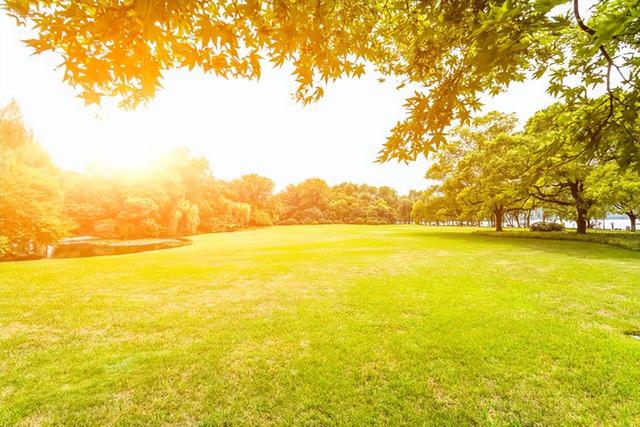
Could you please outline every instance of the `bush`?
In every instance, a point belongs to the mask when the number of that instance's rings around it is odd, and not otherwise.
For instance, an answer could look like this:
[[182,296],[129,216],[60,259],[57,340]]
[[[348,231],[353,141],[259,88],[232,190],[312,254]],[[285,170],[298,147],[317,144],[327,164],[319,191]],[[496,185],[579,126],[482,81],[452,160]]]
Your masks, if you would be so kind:
[[365,220],[361,217],[357,217],[353,219],[352,223],[355,224],[365,224]]
[[551,232],[564,231],[564,225],[559,223],[547,222],[540,222],[532,225],[531,224],[530,231],[537,232]]
[[299,223],[299,221],[294,218],[289,218],[285,220],[279,222],[278,225],[298,225]]

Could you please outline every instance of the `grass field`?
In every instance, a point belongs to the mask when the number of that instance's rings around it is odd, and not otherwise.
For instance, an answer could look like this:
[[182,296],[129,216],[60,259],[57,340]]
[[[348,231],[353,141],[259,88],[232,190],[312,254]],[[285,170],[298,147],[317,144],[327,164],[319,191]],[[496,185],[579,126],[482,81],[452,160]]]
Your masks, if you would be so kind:
[[574,230],[570,230],[558,232],[534,232],[524,229],[507,229],[503,232],[489,231],[487,229],[474,232],[477,234],[494,237],[557,240],[571,240],[595,243],[606,244],[630,250],[640,251],[640,233],[636,232],[590,230],[585,234],[579,234]]
[[640,328],[640,254],[604,245],[581,242],[494,238],[472,234],[464,229],[403,226],[324,226],[282,227],[197,236],[193,245],[174,249],[120,256],[0,264],[0,424],[164,424],[367,424],[371,423],[444,424],[640,424],[640,343],[623,332]]

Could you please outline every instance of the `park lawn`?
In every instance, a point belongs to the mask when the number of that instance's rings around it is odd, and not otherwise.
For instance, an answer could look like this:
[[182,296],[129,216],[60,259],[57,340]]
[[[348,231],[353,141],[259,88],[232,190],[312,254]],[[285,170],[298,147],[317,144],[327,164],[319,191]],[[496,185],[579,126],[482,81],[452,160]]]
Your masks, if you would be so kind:
[[197,236],[192,246],[129,255],[0,264],[0,424],[222,424],[368,424],[372,423],[441,424],[640,424],[640,341],[623,333],[640,327],[640,253],[599,244],[570,241],[501,239],[472,234],[467,229],[408,226],[367,226],[321,225],[281,227]]

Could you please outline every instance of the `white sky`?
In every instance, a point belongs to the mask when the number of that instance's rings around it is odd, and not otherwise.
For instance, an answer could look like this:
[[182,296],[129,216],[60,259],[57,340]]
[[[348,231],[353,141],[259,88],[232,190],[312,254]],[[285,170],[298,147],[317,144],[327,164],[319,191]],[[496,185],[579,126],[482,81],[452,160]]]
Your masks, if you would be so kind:
[[[82,171],[87,164],[101,161],[112,165],[135,166],[158,151],[185,145],[195,154],[207,156],[216,178],[231,179],[247,173],[257,173],[274,179],[278,189],[310,177],[321,177],[331,184],[347,181],[391,186],[404,193],[411,189],[424,189],[428,183],[424,178],[428,162],[422,159],[407,166],[395,162],[380,164],[373,162],[391,128],[403,117],[404,94],[396,90],[393,82],[380,84],[374,74],[358,79],[342,80],[330,86],[321,102],[304,107],[292,100],[293,78],[283,69],[265,69],[260,81],[226,80],[194,71],[176,71],[168,74],[163,82],[164,88],[150,105],[131,112],[108,107],[85,107],[72,88],[63,82],[61,70],[53,70],[60,60],[53,54],[34,56],[19,40],[34,37],[28,30],[16,27],[11,19],[0,11],[0,105],[15,98],[22,108],[26,121],[57,164],[64,168]],[[537,110],[551,103],[542,81],[515,85],[505,94],[486,101],[485,111],[495,110],[517,113],[522,123]]]

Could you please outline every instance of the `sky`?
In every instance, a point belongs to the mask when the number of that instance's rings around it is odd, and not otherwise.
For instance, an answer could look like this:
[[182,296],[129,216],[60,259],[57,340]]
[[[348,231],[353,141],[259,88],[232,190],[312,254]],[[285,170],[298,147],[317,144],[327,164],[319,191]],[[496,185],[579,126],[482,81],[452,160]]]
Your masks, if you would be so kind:
[[[195,71],[178,70],[167,73],[163,82],[164,87],[150,104],[129,112],[110,106],[86,107],[73,88],[62,82],[62,71],[54,69],[62,61],[54,54],[33,55],[21,40],[34,37],[29,29],[16,27],[12,19],[0,11],[0,106],[15,98],[21,107],[27,124],[34,132],[38,142],[48,150],[54,162],[63,168],[84,171],[87,165],[98,163],[120,168],[136,168],[158,153],[176,147],[188,147],[194,155],[208,157],[214,176],[221,179],[232,179],[248,173],[257,173],[274,179],[277,190],[310,177],[323,177],[331,186],[346,181],[390,186],[402,193],[427,187],[430,183],[424,177],[429,161],[421,159],[408,165],[396,162],[376,163],[375,159],[392,127],[404,117],[403,103],[407,93],[396,90],[394,82],[378,83],[375,73],[356,79],[343,79],[329,86],[323,99],[311,105],[303,106],[293,100],[294,80],[286,69],[264,69],[260,81],[227,80]],[[518,83],[498,97],[485,99],[485,111],[495,110],[516,113],[522,123],[536,111],[553,102],[545,92],[544,81]]]

